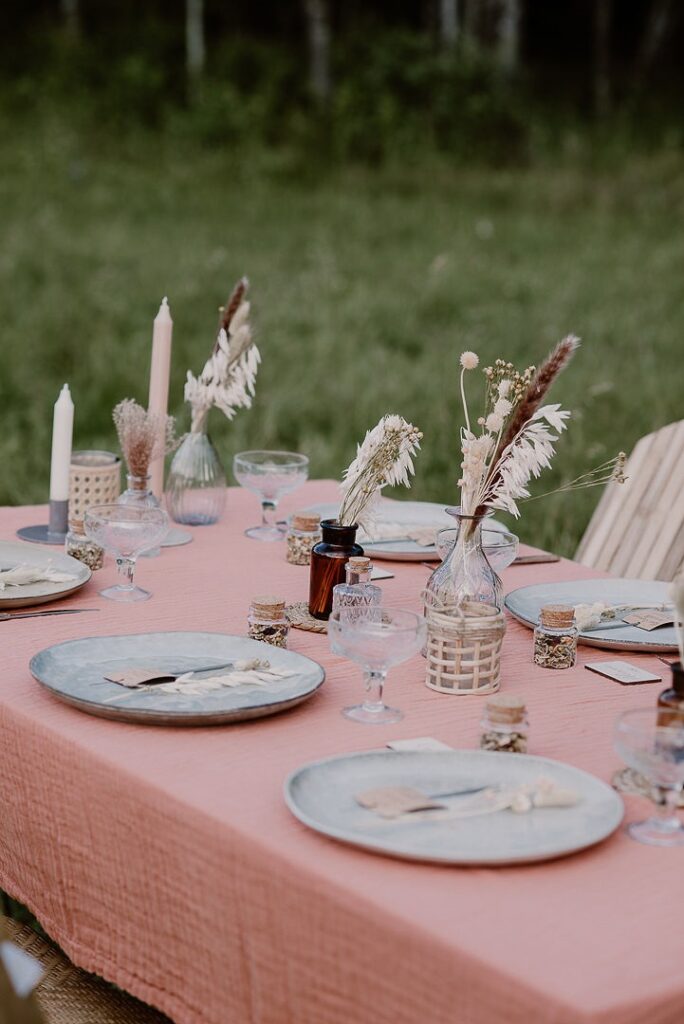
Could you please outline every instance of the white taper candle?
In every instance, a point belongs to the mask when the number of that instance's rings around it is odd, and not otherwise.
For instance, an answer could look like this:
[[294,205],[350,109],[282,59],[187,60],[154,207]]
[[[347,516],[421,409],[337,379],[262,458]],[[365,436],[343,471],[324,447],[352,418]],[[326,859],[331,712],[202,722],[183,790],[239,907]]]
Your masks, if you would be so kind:
[[[167,416],[173,325],[167,298],[164,297],[154,321],[149,389],[148,410],[153,413],[162,417]],[[151,490],[160,500],[163,494],[164,472],[164,457],[156,459],[150,466]]]
[[54,406],[49,497],[51,501],[64,501],[69,499],[70,469],[74,412],[74,408],[68,384],[65,383]]

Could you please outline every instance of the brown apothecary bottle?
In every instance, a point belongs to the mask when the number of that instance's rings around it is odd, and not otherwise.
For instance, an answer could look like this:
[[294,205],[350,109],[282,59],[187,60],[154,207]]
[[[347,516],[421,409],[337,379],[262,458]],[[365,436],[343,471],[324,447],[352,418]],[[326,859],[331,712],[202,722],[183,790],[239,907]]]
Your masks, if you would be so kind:
[[684,668],[680,662],[671,663],[672,676],[672,683],[671,687],[661,692],[658,697],[658,726],[666,727],[673,723],[680,724],[684,723]]
[[309,600],[309,612],[315,619],[328,620],[332,609],[333,591],[334,586],[345,581],[345,566],[350,556],[363,556],[364,550],[355,540],[358,527],[354,524],[349,526],[341,526],[334,520],[323,520],[321,524],[322,540],[313,547],[311,554]]

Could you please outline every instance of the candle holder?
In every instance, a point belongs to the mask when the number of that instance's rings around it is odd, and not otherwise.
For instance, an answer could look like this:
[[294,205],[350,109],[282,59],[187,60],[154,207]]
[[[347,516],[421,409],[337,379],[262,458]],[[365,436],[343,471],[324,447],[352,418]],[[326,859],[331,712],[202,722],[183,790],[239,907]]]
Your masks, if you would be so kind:
[[28,542],[55,545],[64,545],[68,526],[68,512],[69,504],[68,500],[49,500],[49,523],[21,528],[16,532],[19,538]]

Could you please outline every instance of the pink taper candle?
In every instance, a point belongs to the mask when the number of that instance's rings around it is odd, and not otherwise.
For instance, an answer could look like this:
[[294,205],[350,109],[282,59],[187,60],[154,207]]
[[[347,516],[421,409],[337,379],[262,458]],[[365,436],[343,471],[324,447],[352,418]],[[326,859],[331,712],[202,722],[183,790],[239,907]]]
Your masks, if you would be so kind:
[[[164,297],[154,321],[148,407],[149,411],[163,417],[167,415],[171,357],[173,324],[167,298]],[[164,458],[160,457],[150,464],[151,481],[150,485],[153,492],[158,499],[162,498],[164,479]]]

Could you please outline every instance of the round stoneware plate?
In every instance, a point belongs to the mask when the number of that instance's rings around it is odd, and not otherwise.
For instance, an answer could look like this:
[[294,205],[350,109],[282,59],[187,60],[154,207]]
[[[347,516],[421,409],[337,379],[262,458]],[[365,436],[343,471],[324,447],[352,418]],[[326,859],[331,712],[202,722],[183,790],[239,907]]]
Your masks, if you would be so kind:
[[[539,861],[568,855],[602,841],[616,830],[623,817],[623,802],[610,786],[578,768],[542,757],[468,750],[436,752],[401,752],[379,751],[340,756],[305,765],[290,775],[285,784],[285,800],[292,813],[307,826],[327,837],[374,852],[404,859],[456,865],[507,865]],[[507,810],[465,818],[439,821],[407,814],[401,819],[385,819],[359,805],[354,797],[365,790],[383,786],[413,786],[428,794],[504,783],[513,786],[535,782],[544,776],[563,788],[573,790],[580,799],[575,806],[562,808],[540,808],[523,815]]]
[[[652,605],[669,602],[670,584],[663,582],[608,578],[568,581],[527,586],[511,592],[505,597],[505,605],[514,617],[524,624],[533,628],[538,621],[541,606],[560,603],[574,606],[599,602],[616,605]],[[579,642],[586,645],[608,649],[660,653],[678,650],[674,626],[668,626],[648,631],[627,624],[621,625],[610,625],[580,633]]]
[[[190,632],[162,632],[125,636],[107,636],[68,641],[42,650],[31,659],[30,668],[33,677],[59,699],[90,714],[120,721],[159,725],[218,725],[267,716],[291,708],[312,696],[324,682],[324,669],[307,657],[254,640],[225,634]],[[202,695],[189,695],[150,690],[128,689],[104,679],[105,674],[138,667],[158,669],[162,672],[179,673],[251,658],[267,659],[272,667],[295,671],[295,675],[261,686],[248,684],[211,691]]]
[[[403,528],[419,527],[434,528],[435,532],[455,526],[454,518],[445,512],[445,505],[436,503],[396,500],[382,497],[376,508],[375,513],[376,523],[382,527],[384,540],[388,524],[397,527],[396,535],[400,536]],[[435,545],[421,545],[409,539],[389,543],[387,542],[375,544],[360,532],[358,539],[366,554],[378,560],[407,561],[440,561],[440,556]],[[339,503],[324,503],[308,507],[305,511],[319,514],[322,519],[335,518],[339,508]],[[505,531],[505,526],[493,520],[487,520],[487,530]]]
[[40,582],[21,586],[8,586],[0,592],[0,610],[4,611],[13,608],[29,607],[46,603],[65,597],[79,590],[90,580],[92,574],[90,569],[81,562],[53,548],[30,546],[22,542],[4,542],[0,543],[0,569],[4,570],[21,565],[44,567],[48,566],[76,577],[75,581],[63,583]]

